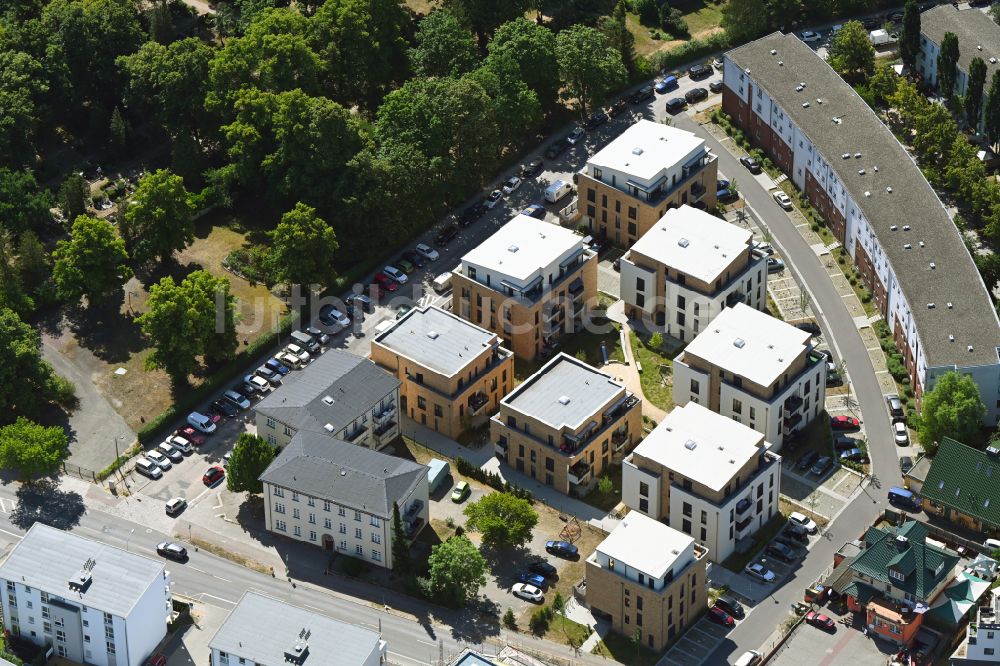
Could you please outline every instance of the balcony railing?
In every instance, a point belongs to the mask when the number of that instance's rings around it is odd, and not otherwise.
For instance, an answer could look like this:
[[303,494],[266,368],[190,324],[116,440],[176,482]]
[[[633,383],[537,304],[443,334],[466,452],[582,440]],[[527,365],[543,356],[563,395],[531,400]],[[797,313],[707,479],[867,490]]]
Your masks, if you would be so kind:
[[384,423],[386,420],[391,418],[395,413],[395,406],[396,405],[392,404],[387,407],[379,414],[374,417],[375,422],[378,424]]
[[732,307],[739,303],[745,302],[747,299],[747,295],[739,291],[734,291],[729,294],[726,298],[726,307]]
[[391,430],[397,425],[395,419],[389,419],[375,428],[374,433],[375,435],[380,437]]
[[489,399],[487,395],[481,391],[475,393],[469,397],[467,413],[470,415],[477,415],[488,405]]
[[574,295],[582,293],[584,289],[584,283],[582,277],[578,277],[569,285],[568,289],[569,293]]
[[693,183],[691,189],[691,194],[693,198],[693,201],[698,201],[706,194],[707,190],[701,183]]
[[588,463],[582,460],[569,468],[568,477],[570,484],[575,485],[585,484],[590,480],[592,473],[592,469]]
[[784,401],[783,410],[786,415],[790,415],[798,411],[803,404],[803,399],[797,395],[791,395]]
[[495,453],[504,457],[506,457],[508,450],[508,444],[507,440],[505,436],[501,436],[495,444]]
[[617,450],[628,441],[628,430],[617,430],[611,434],[611,441],[616,450]]
[[802,420],[804,416],[800,413],[796,413],[791,416],[783,419],[783,430],[787,432],[794,429]]
[[356,428],[353,432],[345,433],[344,439],[348,442],[354,443],[362,439],[365,434],[367,433],[368,429],[368,425],[363,425]]
[[749,516],[744,519],[736,523],[736,529],[737,533],[742,532],[750,526],[753,522],[753,516]]
[[752,499],[748,498],[744,498],[737,503],[736,507],[736,511],[737,515],[741,515],[751,508],[753,505]]

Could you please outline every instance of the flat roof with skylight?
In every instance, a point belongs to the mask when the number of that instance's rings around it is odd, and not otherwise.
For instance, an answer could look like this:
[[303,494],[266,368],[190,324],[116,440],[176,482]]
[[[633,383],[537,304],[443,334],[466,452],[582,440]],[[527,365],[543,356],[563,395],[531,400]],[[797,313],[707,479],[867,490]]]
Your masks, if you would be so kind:
[[694,539],[687,535],[637,511],[630,511],[609,536],[597,546],[596,551],[611,559],[624,564],[656,579],[662,579],[685,553],[693,552]]
[[497,335],[437,307],[414,308],[386,331],[375,337],[374,342],[427,368],[449,377],[459,373],[485,349],[498,347],[500,343]]
[[653,431],[634,449],[634,453],[654,461],[676,473],[716,491],[721,491],[750,460],[764,451],[766,446],[762,434],[734,420],[716,413],[697,403],[691,402],[682,407],[675,407]]
[[566,427],[576,432],[610,403],[625,399],[628,395],[625,387],[604,373],[581,361],[564,353],[560,353],[503,399],[501,403],[522,414],[547,424],[558,430]]
[[739,227],[703,211],[686,205],[670,210],[633,245],[632,250],[651,259],[708,284],[714,283],[732,263],[736,256],[747,251],[752,240],[752,232],[748,229]]
[[810,334],[769,315],[739,302],[736,306],[722,310],[710,323],[686,348],[684,354],[689,354],[763,387],[769,387],[780,377],[809,346]]
[[[663,172],[681,162],[686,162],[692,154],[704,149],[705,141],[693,133],[649,120],[641,119],[623,132],[614,140],[587,161],[588,173],[594,167],[620,172],[641,181],[651,181]],[[626,186],[623,181],[618,185],[621,190]]]

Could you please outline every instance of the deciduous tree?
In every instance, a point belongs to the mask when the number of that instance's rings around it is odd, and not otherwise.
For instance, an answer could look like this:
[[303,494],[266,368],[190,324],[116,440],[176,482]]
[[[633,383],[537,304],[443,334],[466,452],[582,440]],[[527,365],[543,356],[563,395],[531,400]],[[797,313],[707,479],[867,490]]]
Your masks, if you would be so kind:
[[392,544],[391,548],[392,556],[392,564],[393,572],[399,576],[406,576],[411,573],[412,565],[409,544],[402,522],[398,502],[393,502],[392,535]]
[[42,358],[40,350],[40,335],[32,326],[26,323],[10,308],[0,307],[0,356],[5,362],[0,363],[0,385],[18,388],[15,390],[0,391],[0,420],[9,421],[18,416],[34,416],[41,404],[57,399],[58,379],[50,365]]
[[124,241],[109,222],[81,214],[74,222],[68,240],[59,241],[53,255],[54,260],[53,273],[58,296],[68,301],[75,301],[85,295],[93,303],[99,303],[106,300],[116,293],[120,293],[123,285],[133,274],[127,263],[128,257]]
[[0,468],[13,471],[19,481],[30,484],[40,477],[55,473],[68,454],[68,438],[63,429],[57,426],[44,427],[23,417],[19,417],[14,423],[0,428]]
[[541,120],[541,108],[536,93],[525,85],[518,77],[516,65],[505,58],[498,58],[493,60],[490,66],[482,67],[467,75],[478,83],[484,90],[491,91],[493,103],[493,115],[496,119],[499,138],[497,149],[498,158],[504,148],[517,146],[538,127]]
[[537,524],[538,516],[528,501],[505,492],[496,492],[485,496],[477,502],[470,503],[463,512],[468,517],[466,529],[482,534],[483,544],[496,548],[521,546],[530,540],[532,531]]
[[33,138],[42,117],[42,105],[49,88],[43,66],[39,60],[27,53],[13,50],[6,50],[0,47],[0,166],[20,167],[34,161]]
[[521,17],[500,25],[489,44],[489,53],[486,60],[487,65],[493,67],[497,60],[516,64],[519,79],[536,92],[543,110],[552,111],[558,103],[559,77],[559,66],[556,54],[556,38],[554,33],[547,28]]
[[478,58],[477,46],[474,36],[462,25],[454,14],[447,10],[435,9],[420,22],[415,35],[415,46],[409,50],[410,63],[415,74],[422,76],[458,76],[472,70]]
[[955,372],[947,372],[939,377],[930,391],[925,392],[922,398],[919,428],[920,442],[931,457],[942,437],[947,436],[970,445],[978,441],[981,422],[986,413],[986,408],[981,399],[978,387],[971,377]]
[[832,40],[829,51],[829,61],[832,67],[846,80],[850,83],[859,83],[874,73],[874,49],[869,39],[868,32],[859,21],[848,21]]
[[289,284],[309,285],[314,284],[331,285],[335,276],[332,263],[339,246],[334,230],[316,214],[316,210],[300,202],[292,210],[285,213],[278,225],[270,234],[272,252],[271,261],[276,279]]
[[40,230],[50,219],[49,209],[52,203],[48,192],[40,189],[33,174],[27,170],[12,170],[0,167],[0,227],[16,235],[29,230]]
[[194,240],[194,227],[192,219],[194,209],[182,178],[165,169],[159,169],[142,176],[125,212],[121,229],[134,260],[143,263],[169,258],[173,252],[182,249]]
[[729,0],[722,8],[721,25],[732,43],[737,44],[750,41],[766,33],[771,26],[769,13],[765,11],[760,0]]
[[899,39],[899,54],[904,64],[911,70],[915,69],[917,57],[920,52],[920,30],[921,26],[920,15],[920,10],[917,0],[906,0],[904,5],[903,18]]
[[606,37],[596,29],[585,26],[577,25],[561,32],[557,36],[556,54],[565,97],[585,116],[606,97],[609,92],[622,86],[626,79],[626,72],[620,53],[613,48]]
[[73,173],[67,177],[59,189],[58,202],[67,220],[71,221],[86,213],[88,203],[90,199],[90,188],[86,180],[79,173]]
[[943,97],[948,98],[953,94],[957,73],[957,65],[959,57],[959,45],[957,37],[954,33],[946,32],[942,39],[941,48],[937,58],[938,91]]
[[276,456],[277,448],[259,436],[248,433],[241,433],[235,445],[226,468],[227,489],[232,492],[248,492],[254,494],[262,493],[263,485],[259,478]]
[[487,39],[502,24],[522,16],[532,4],[531,0],[448,0],[447,4],[478,36],[480,45],[485,50]]
[[1000,70],[993,74],[985,108],[985,131],[990,145],[996,147],[1000,142]]
[[430,587],[436,597],[446,602],[449,606],[458,607],[476,596],[486,581],[487,564],[485,559],[476,547],[466,536],[453,536],[446,541],[433,547],[428,560]]
[[611,16],[602,16],[598,21],[598,28],[607,38],[612,47],[619,51],[627,72],[630,76],[636,72],[636,55],[634,45],[635,37],[628,28],[626,20],[627,16],[627,10],[625,0],[618,0]]
[[967,121],[970,127],[977,131],[982,113],[983,107],[983,99],[987,73],[986,63],[980,57],[975,57],[969,64],[969,78],[964,101],[964,107]]

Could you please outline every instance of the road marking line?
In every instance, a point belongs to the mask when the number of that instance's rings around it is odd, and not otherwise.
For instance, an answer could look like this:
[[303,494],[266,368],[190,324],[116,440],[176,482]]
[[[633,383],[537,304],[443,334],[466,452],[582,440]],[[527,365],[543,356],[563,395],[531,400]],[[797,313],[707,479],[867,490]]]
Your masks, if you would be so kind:
[[233,601],[204,592],[199,594],[202,597],[209,597],[223,602],[234,606],[237,605],[237,601]]
[[0,528],[0,532],[4,533],[17,539],[20,540],[24,537],[23,536]]
[[192,566],[188,565],[187,569],[196,571],[204,574],[208,574],[208,572],[199,568]]
[[224,578],[220,576],[216,575],[213,574],[213,577],[219,580],[229,583],[233,582],[229,579]]

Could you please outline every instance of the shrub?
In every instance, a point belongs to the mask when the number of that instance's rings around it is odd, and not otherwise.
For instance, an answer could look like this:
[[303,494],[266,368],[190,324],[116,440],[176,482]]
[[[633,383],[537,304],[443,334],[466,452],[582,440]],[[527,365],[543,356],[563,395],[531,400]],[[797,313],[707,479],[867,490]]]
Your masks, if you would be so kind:
[[608,476],[604,475],[599,480],[597,486],[597,490],[602,494],[606,495],[611,493],[614,489],[614,485],[612,481]]
[[684,37],[689,35],[688,25],[684,19],[683,14],[679,9],[670,7],[668,2],[664,2],[659,9],[659,17],[660,23],[664,30],[668,31],[673,37],[678,38]]
[[837,260],[839,264],[843,265],[846,263],[846,259],[844,255],[840,254],[839,256],[838,254]]
[[866,304],[871,302],[872,298],[871,294],[866,291],[862,293],[861,298],[861,302]]
[[533,494],[529,491],[504,481],[500,475],[492,472],[486,472],[461,457],[455,459],[456,470],[464,476],[467,476],[487,485],[502,492],[507,492],[515,496],[526,500],[531,503],[534,503]]
[[503,617],[503,624],[507,629],[516,631],[518,627],[517,626],[517,622],[512,609],[508,607]]
[[671,69],[679,65],[694,61],[716,52],[725,50],[729,47],[728,36],[723,32],[719,32],[705,39],[693,39],[668,50],[653,54],[650,58],[651,69],[657,71],[665,69]]
[[342,568],[345,574],[351,577],[357,577],[362,575],[369,570],[369,565],[363,561],[353,557],[344,555],[342,563]]
[[452,517],[448,517],[445,522],[446,522],[447,527],[453,529],[455,528],[455,522],[453,518]]
[[814,223],[811,223],[810,227],[813,232],[818,232],[819,230],[819,226],[817,223],[813,222]]
[[543,635],[547,630],[553,616],[552,608],[548,607],[542,607],[534,610],[529,620],[529,627],[534,634],[538,635]]

